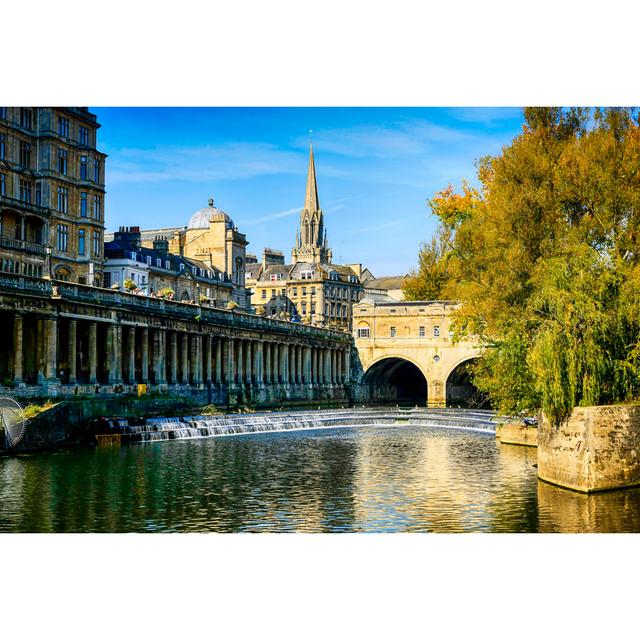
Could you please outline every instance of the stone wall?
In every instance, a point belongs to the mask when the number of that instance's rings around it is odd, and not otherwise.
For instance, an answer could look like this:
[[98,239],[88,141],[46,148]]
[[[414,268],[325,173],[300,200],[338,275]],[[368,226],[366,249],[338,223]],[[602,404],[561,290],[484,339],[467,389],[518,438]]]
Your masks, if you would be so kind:
[[569,418],[555,426],[542,413],[538,428],[538,475],[540,479],[557,485],[585,493],[640,485],[640,406],[613,405],[609,406],[576,407]]
[[496,438],[503,444],[507,444],[537,447],[537,427],[526,425],[522,423],[504,423],[496,426]]

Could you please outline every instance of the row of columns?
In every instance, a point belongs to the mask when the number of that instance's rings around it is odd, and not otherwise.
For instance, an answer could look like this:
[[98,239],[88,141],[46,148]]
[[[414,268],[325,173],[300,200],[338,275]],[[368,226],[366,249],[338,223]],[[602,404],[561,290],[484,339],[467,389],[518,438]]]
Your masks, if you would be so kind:
[[[302,345],[269,340],[235,338],[199,333],[112,323],[106,324],[103,348],[98,348],[98,322],[89,320],[83,354],[88,360],[88,383],[97,383],[99,367],[102,372],[102,381],[108,384],[139,383],[172,384],[293,384],[328,385],[349,383],[349,348]],[[36,319],[36,360],[38,364],[37,383],[59,380],[58,363],[64,361],[67,367],[63,377],[70,384],[78,383],[78,320],[71,318],[67,319],[66,344],[58,340],[59,317]],[[14,317],[14,354],[13,377],[15,383],[23,383],[24,339],[23,315],[17,313]],[[103,355],[101,367],[98,362],[99,354]],[[64,354],[58,354],[58,348],[67,350]]]

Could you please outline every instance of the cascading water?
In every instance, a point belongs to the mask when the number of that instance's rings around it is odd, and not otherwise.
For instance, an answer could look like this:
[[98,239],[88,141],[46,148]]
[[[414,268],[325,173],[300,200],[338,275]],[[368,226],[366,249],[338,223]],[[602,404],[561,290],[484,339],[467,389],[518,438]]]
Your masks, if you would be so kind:
[[269,412],[207,416],[194,416],[140,419],[135,420],[113,419],[107,422],[110,434],[119,434],[122,442],[133,443],[166,440],[206,438],[272,432],[327,429],[345,427],[417,425],[453,429],[462,429],[495,433],[496,423],[501,421],[493,412],[484,410],[439,409],[419,408],[409,409],[364,407],[360,408],[317,411]]

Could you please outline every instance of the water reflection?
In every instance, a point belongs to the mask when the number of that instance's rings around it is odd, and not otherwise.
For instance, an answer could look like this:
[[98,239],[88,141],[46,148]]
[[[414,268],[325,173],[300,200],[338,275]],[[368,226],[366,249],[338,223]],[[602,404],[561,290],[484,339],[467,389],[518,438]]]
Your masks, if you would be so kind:
[[501,445],[486,434],[403,426],[328,431],[268,434],[202,440],[163,442],[131,447],[64,451],[0,459],[0,531],[107,531],[204,531],[379,532],[412,531],[456,532],[471,531],[640,531],[640,490],[585,496],[537,482],[534,449]]

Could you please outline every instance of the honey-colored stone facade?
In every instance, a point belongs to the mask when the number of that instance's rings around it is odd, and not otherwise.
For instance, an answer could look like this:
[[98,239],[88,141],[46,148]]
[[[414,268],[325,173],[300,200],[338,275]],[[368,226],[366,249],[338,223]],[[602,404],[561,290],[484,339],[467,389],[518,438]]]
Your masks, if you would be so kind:
[[380,302],[365,297],[360,303],[354,306],[353,332],[363,371],[363,380],[367,381],[367,373],[377,365],[387,360],[408,361],[419,369],[427,383],[429,406],[445,406],[452,393],[450,376],[457,366],[480,357],[482,349],[476,340],[453,342],[451,328],[452,314],[459,305],[453,302],[441,301],[416,301]]
[[100,285],[102,277],[104,229],[104,167],[106,155],[97,150],[97,131],[99,127],[96,116],[84,108],[24,107],[0,107],[0,271],[38,277],[51,275],[58,280]]

